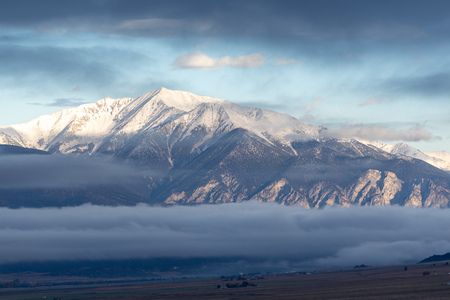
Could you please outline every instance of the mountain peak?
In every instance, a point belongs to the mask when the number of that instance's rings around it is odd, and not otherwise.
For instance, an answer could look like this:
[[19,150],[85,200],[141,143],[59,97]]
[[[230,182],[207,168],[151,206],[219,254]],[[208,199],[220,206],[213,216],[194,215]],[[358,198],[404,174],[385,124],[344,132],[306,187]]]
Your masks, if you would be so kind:
[[164,87],[161,87],[158,89],[154,91],[160,94],[161,93],[166,93],[173,92],[173,90],[168,89]]
[[146,94],[145,94],[137,99],[143,98],[143,100],[147,100],[152,99],[163,102],[168,106],[176,108],[183,111],[190,111],[199,105],[205,103],[214,103],[225,104],[230,102],[225,100],[209,97],[196,95],[189,92],[176,90],[172,90],[162,87],[154,91]]

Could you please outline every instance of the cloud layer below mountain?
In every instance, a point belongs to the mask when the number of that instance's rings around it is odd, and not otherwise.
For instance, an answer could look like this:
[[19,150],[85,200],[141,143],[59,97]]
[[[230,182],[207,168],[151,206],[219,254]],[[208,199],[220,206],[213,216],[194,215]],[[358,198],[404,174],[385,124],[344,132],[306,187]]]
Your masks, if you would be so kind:
[[31,261],[92,259],[159,258],[165,257],[186,258],[244,257],[258,259],[283,260],[307,267],[351,267],[358,264],[375,265],[414,263],[433,254],[441,254],[450,250],[450,240],[448,236],[450,221],[447,210],[429,209],[416,209],[405,207],[358,207],[344,208],[338,207],[321,210],[309,210],[299,207],[287,207],[274,204],[251,201],[237,204],[159,207],[140,205],[133,207],[107,207],[88,205],[68,208],[14,209],[0,208],[0,263]]
[[4,155],[0,157],[0,189],[54,188],[61,188],[107,184],[122,182],[131,182],[144,174],[139,171],[129,166],[113,162],[105,157],[98,156],[54,155]]

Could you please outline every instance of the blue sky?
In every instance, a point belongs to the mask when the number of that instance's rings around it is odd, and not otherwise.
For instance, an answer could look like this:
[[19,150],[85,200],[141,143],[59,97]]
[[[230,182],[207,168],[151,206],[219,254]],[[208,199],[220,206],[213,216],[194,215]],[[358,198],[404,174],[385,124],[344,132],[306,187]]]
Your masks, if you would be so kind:
[[287,113],[307,123],[334,128],[337,136],[366,138],[391,143],[403,141],[424,151],[450,150],[450,55],[450,1],[416,1],[412,0],[370,1],[363,0],[269,1],[154,1],[122,0],[50,1],[0,0],[0,126],[24,122],[41,115],[108,97],[135,97],[163,86],[167,88],[225,99],[240,104],[265,108]]

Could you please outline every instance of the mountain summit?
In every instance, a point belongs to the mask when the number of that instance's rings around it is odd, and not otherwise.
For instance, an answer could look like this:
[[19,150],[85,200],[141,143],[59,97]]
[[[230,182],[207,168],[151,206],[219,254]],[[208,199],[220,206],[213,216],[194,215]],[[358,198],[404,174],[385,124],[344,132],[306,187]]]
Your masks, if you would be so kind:
[[[448,207],[450,198],[450,175],[420,160],[384,151],[372,144],[349,139],[320,138],[325,128],[305,124],[288,115],[258,108],[244,107],[224,100],[161,88],[136,98],[111,99],[106,98],[94,103],[60,111],[22,124],[0,127],[0,144],[37,149],[50,153],[104,155],[146,174],[132,183],[119,182],[110,186],[84,186],[76,190],[37,188],[26,193],[11,189],[0,188],[0,202],[9,205],[18,199],[38,199],[46,205],[70,205],[87,202],[106,204],[129,204],[144,202],[173,204],[238,202],[251,199],[276,202],[288,205],[300,205],[310,208],[334,205],[403,205],[421,207]],[[22,205],[27,206],[28,201],[22,200]]]
[[[171,136],[177,140],[183,140],[202,131],[205,136],[201,141],[196,141],[196,149],[202,149],[208,146],[202,144],[212,137],[215,138],[238,127],[249,131],[270,143],[280,143],[290,147],[290,141],[297,138],[306,139],[316,138],[321,128],[305,124],[290,116],[258,108],[243,107],[224,100],[194,95],[188,92],[176,91],[161,88],[136,98],[129,98],[117,99],[105,98],[95,103],[82,105],[76,108],[62,110],[53,114],[40,117],[24,124],[0,127],[0,143],[44,150],[52,152],[71,153],[93,153],[99,151],[112,151],[127,144],[127,148],[131,147],[131,137],[135,142],[141,138],[159,132]],[[178,131],[183,128],[182,132]]]

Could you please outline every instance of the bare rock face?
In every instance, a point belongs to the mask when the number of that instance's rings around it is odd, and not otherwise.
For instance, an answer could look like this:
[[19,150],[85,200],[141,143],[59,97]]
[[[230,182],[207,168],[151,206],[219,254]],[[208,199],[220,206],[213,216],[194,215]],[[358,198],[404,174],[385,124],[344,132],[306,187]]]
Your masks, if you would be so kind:
[[403,182],[397,178],[397,176],[393,173],[388,171],[382,172],[378,170],[374,170],[370,169],[363,174],[359,179],[357,183],[349,188],[348,193],[350,203],[362,205],[366,204],[373,205],[391,205],[391,202],[400,191],[401,191]]
[[[298,154],[293,155],[265,143],[257,137],[243,131],[239,132],[233,131],[228,136],[235,135],[235,139],[227,138],[225,149],[216,145],[191,162],[189,174],[169,171],[171,181],[161,189],[156,189],[153,195],[166,203],[174,203],[171,199],[183,192],[188,193],[182,197],[178,197],[176,203],[208,203],[239,202],[244,200],[253,199],[263,202],[275,202],[285,205],[299,205],[309,208],[320,208],[337,205],[343,206],[360,205],[405,205],[421,207],[449,207],[449,178],[448,174],[420,161],[408,158],[401,158],[381,152],[377,152],[370,148],[365,151],[366,146],[355,144],[359,151],[349,153],[347,141],[341,146],[341,140],[304,142],[293,147]],[[190,185],[195,187],[194,192],[186,192],[191,190]],[[163,194],[169,190],[169,197]]]
[[406,199],[404,204],[405,206],[420,207],[449,207],[449,202],[450,190],[441,186],[437,186],[433,181],[421,179],[411,184],[410,193]]
[[401,205],[419,207],[450,207],[450,174],[417,159],[387,152],[373,145],[349,139],[320,138],[320,133],[327,129],[305,124],[290,116],[266,110],[239,106],[224,100],[198,96],[185,92],[160,89],[137,98],[112,99],[108,98],[72,109],[64,110],[23,124],[0,127],[0,143],[16,149],[35,148],[53,154],[104,156],[128,166],[134,167],[138,173],[149,174],[130,184],[122,182],[108,186],[85,186],[75,190],[54,189],[50,191],[44,189],[24,190],[0,189],[0,204],[4,206],[32,206],[28,200],[34,199],[43,206],[77,205],[88,202],[115,205],[143,202],[167,204],[189,204],[239,202],[253,199],[263,202],[275,202],[284,205],[300,205],[307,208],[321,208],[329,206],[374,205]]
[[273,202],[275,201],[283,205],[300,205],[310,209],[310,206],[306,197],[301,193],[295,190],[288,182],[284,177],[280,180],[272,183],[265,188],[252,198],[262,202]]

